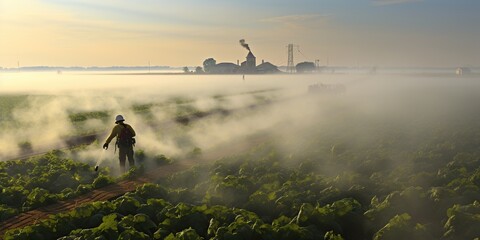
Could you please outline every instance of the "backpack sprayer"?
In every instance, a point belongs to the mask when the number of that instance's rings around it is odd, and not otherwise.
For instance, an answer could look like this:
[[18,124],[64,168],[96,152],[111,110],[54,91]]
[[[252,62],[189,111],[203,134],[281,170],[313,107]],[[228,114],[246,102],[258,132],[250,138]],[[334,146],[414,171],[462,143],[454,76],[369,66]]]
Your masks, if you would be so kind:
[[[129,125],[123,123],[125,120],[122,115],[117,115],[115,119],[115,123],[120,123],[123,127],[120,133],[117,137],[115,145],[115,150],[114,154],[116,152],[117,146],[127,146],[129,145],[133,147],[135,144],[134,131],[133,133],[128,129]],[[103,150],[97,162],[95,167],[95,171],[98,171],[99,165],[103,160],[104,152]],[[107,150],[108,148],[108,143],[103,144],[103,149]]]

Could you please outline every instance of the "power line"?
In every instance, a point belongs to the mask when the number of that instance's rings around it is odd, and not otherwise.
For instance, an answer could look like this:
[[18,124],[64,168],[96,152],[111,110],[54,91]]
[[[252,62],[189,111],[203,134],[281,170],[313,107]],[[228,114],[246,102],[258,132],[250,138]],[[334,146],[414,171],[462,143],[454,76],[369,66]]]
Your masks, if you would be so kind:
[[308,58],[300,51],[299,46],[300,45],[296,45],[297,49],[297,50],[305,59],[306,60],[310,59]]

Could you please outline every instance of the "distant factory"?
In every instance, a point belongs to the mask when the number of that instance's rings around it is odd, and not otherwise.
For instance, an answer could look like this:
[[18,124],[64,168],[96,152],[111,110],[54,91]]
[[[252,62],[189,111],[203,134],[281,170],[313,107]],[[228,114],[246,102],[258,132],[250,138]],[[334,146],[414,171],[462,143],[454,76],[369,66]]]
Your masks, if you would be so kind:
[[211,58],[206,59],[203,63],[203,68],[206,73],[219,74],[257,74],[276,73],[280,72],[277,66],[263,60],[261,64],[257,65],[256,62],[256,58],[252,52],[248,44],[247,45],[243,39],[239,41],[242,46],[248,50],[248,53],[246,57],[246,60],[241,63],[237,60],[237,63],[223,62],[217,64],[215,59]]

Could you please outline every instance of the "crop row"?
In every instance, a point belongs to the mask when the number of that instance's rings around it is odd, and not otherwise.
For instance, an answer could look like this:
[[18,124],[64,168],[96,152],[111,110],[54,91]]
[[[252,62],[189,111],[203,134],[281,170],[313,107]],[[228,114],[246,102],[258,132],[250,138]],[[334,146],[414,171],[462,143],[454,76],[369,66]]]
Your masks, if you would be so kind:
[[[388,169],[378,170],[366,177],[365,170],[357,172],[347,171],[331,176],[320,173],[322,168],[335,163],[300,157],[281,155],[274,145],[266,144],[242,155],[223,159],[208,165],[201,165],[173,175],[154,184],[148,184],[111,202],[97,202],[79,208],[69,213],[57,215],[39,224],[7,233],[6,239],[52,238],[75,239],[92,239],[99,237],[106,239],[311,239],[438,239],[443,237],[447,239],[471,239],[480,235],[478,228],[480,212],[479,193],[480,166],[478,160],[478,153],[459,153],[449,162],[434,169],[438,163],[420,160],[418,155],[424,156],[426,151],[431,155],[438,151],[446,151],[447,145],[427,146],[407,160],[424,167],[420,170],[416,168]],[[411,179],[424,178],[423,186],[411,183]],[[358,153],[359,158],[367,157],[373,153]],[[394,179],[400,170],[406,177]],[[339,155],[334,161],[342,161]]]
[[95,172],[94,168],[86,163],[78,162],[66,157],[64,152],[59,151],[53,151],[46,154],[26,160],[0,162],[0,222],[21,212],[43,206],[62,200],[74,197],[89,191],[92,189],[104,186],[113,182],[113,180],[103,168],[100,172]]

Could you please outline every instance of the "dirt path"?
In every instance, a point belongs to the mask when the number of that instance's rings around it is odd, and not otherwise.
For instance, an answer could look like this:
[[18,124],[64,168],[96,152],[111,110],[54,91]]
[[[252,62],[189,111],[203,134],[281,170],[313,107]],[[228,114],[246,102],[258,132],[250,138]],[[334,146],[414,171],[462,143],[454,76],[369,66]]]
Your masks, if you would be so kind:
[[261,144],[269,138],[264,135],[244,139],[233,143],[229,143],[204,153],[201,158],[180,160],[168,165],[154,169],[135,179],[129,180],[123,180],[114,184],[103,187],[72,199],[61,201],[54,204],[26,212],[20,214],[5,221],[0,223],[0,239],[2,239],[6,231],[10,229],[19,228],[34,224],[38,221],[46,218],[50,215],[72,210],[77,207],[83,204],[98,201],[104,201],[113,199],[122,195],[128,192],[134,191],[137,187],[145,183],[152,182],[158,179],[167,177],[174,173],[188,169],[197,164],[205,163],[216,160],[223,157],[239,154]]

